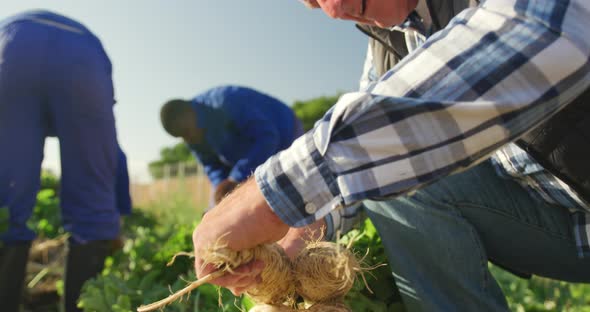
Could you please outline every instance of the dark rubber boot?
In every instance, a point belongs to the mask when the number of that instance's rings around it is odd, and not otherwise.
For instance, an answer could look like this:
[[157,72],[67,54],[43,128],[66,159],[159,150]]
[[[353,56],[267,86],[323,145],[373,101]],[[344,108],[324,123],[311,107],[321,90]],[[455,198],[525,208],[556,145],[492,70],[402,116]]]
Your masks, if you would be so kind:
[[22,296],[29,250],[32,242],[26,242],[21,244],[0,247],[0,310],[10,312],[17,312],[21,309],[19,307],[21,303]]
[[94,277],[103,270],[105,258],[110,254],[112,241],[94,241],[86,244],[76,245],[70,244],[66,265],[65,278],[65,298],[64,303],[66,312],[71,312],[82,311],[77,308],[77,303],[83,284],[88,280]]

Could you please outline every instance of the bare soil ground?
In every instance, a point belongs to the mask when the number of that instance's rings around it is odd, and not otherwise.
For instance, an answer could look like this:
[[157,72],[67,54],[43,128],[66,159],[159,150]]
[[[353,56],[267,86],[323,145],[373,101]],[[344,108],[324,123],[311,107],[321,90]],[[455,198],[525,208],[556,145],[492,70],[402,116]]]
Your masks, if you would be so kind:
[[66,236],[62,236],[55,239],[47,239],[39,238],[34,241],[31,248],[28,261],[23,296],[23,300],[25,311],[30,312],[42,312],[59,311],[58,307],[60,299],[57,289],[57,282],[63,278],[64,269],[67,252]]

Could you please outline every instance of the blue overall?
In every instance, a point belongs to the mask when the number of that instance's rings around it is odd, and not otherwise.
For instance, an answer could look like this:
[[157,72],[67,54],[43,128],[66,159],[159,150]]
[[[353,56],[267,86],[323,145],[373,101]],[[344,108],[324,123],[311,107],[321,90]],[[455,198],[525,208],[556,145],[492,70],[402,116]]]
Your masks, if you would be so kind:
[[0,239],[8,244],[31,240],[36,236],[26,225],[27,219],[31,216],[40,182],[40,173],[45,136],[54,135],[59,139],[62,168],[61,183],[61,205],[64,228],[71,233],[73,242],[82,243],[89,241],[115,238],[119,232],[119,213],[116,206],[115,185],[117,162],[117,141],[113,111],[114,93],[111,75],[111,64],[98,38],[82,25],[65,17],[45,11],[34,11],[21,14],[0,22],[0,147],[0,207],[7,207],[10,215],[9,229],[0,235]]

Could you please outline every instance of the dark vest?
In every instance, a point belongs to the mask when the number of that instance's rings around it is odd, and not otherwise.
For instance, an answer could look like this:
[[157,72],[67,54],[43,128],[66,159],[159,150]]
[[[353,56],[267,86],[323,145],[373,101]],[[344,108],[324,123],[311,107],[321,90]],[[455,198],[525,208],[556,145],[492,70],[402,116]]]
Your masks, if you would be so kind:
[[[516,142],[519,146],[525,150],[539,163],[546,169],[566,183],[588,202],[590,201],[590,90],[589,88],[571,103],[550,119],[525,135]],[[373,53],[373,65],[378,76],[382,75],[408,54],[403,32],[371,26],[356,24],[359,29],[370,37],[370,43]],[[469,6],[469,0],[427,0],[428,9],[431,13],[433,33],[445,27],[454,16]]]

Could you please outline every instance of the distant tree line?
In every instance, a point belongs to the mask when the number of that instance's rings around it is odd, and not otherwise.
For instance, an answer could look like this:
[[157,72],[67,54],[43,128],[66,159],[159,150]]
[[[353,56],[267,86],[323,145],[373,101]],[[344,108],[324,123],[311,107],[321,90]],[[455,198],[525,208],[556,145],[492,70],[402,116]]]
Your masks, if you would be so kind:
[[[181,142],[171,147],[165,147],[160,150],[160,159],[153,161],[148,164],[150,175],[155,179],[161,179],[167,175],[172,176],[176,176],[178,173],[178,166],[172,166],[181,163],[191,165],[196,163],[195,159],[187,145]],[[169,172],[164,171],[169,169]]]
[[291,107],[294,111],[298,118],[303,122],[304,130],[307,131],[311,129],[317,120],[319,120],[337,101],[340,96],[339,94],[332,96],[324,96],[315,98],[305,101],[295,101]]

